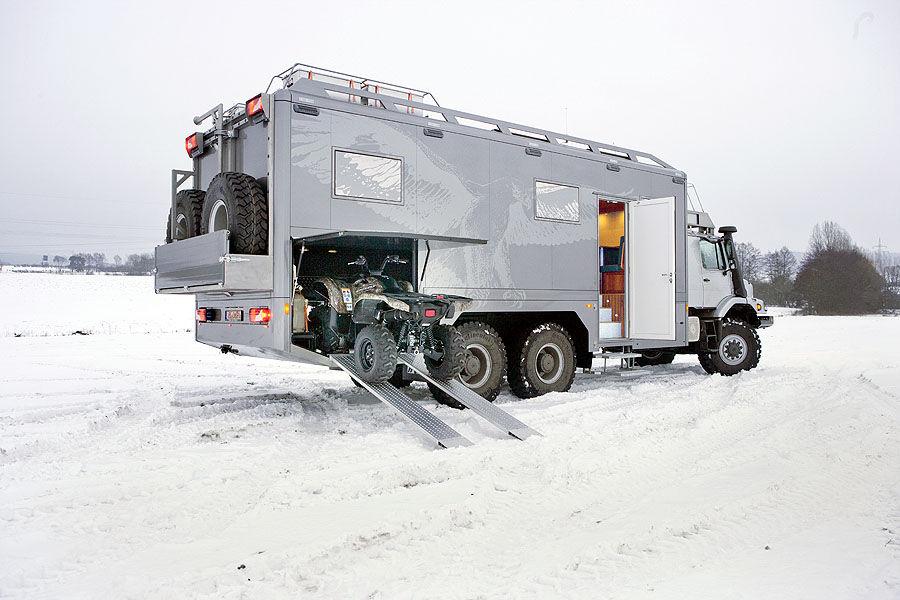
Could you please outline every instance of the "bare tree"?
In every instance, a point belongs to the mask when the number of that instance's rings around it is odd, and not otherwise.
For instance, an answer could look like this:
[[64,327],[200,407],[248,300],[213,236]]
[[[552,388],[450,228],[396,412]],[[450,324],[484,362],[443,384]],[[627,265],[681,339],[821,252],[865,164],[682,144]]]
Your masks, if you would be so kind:
[[101,269],[105,266],[106,262],[106,257],[104,253],[99,252],[95,252],[92,256],[94,264],[96,268]]
[[829,221],[825,221],[815,225],[809,241],[808,256],[813,256],[826,251],[846,251],[854,249],[855,247],[849,234],[846,230],[836,223]]
[[113,257],[113,258],[115,265],[117,269],[121,266],[122,262],[122,257],[118,254]]
[[752,243],[746,242],[741,242],[736,245],[736,252],[743,276],[748,280],[752,282],[759,281],[763,272],[763,267],[762,254]]
[[53,263],[57,266],[57,270],[61,273],[62,266],[66,263],[66,260],[64,256],[59,255],[55,255],[53,258]]
[[786,246],[780,249],[766,254],[763,261],[766,276],[770,282],[789,281],[793,280],[796,273],[797,265],[797,260],[793,253]]

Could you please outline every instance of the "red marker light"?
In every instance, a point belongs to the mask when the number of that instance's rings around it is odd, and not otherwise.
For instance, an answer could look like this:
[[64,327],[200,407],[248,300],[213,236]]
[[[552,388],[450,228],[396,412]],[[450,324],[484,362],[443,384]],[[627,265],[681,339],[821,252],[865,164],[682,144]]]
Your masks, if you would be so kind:
[[199,147],[198,136],[197,132],[188,136],[185,140],[185,150],[190,158]]
[[428,318],[432,318],[437,316],[437,310],[433,308],[426,308],[424,311],[424,317]]
[[258,307],[249,309],[249,318],[251,323],[263,324],[267,324],[270,322],[272,315],[271,309],[267,307]]
[[246,102],[245,106],[245,110],[246,116],[250,117],[254,116],[259,113],[263,112],[262,94],[260,94],[252,98]]

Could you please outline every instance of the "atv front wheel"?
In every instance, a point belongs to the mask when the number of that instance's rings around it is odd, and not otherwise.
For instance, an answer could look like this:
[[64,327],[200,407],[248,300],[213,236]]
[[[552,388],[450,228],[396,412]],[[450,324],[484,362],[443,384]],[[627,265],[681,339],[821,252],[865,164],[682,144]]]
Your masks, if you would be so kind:
[[398,353],[396,343],[390,331],[382,325],[374,324],[367,326],[360,331],[356,338],[354,346],[354,361],[360,378],[369,383],[380,383],[388,380],[394,373],[397,365]]

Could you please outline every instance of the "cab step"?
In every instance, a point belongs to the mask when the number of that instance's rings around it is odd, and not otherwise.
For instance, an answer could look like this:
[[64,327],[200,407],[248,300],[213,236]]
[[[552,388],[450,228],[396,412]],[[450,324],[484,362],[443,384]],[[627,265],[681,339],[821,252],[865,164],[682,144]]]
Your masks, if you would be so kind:
[[460,380],[442,381],[431,377],[421,356],[401,352],[398,357],[399,362],[406,365],[421,377],[471,410],[494,426],[516,438],[522,440],[534,435],[541,436],[539,432],[531,428],[497,406],[476,393],[466,386]]
[[364,381],[359,375],[352,355],[330,355],[330,360],[347,373],[358,383],[377,398],[395,410],[418,427],[421,432],[440,447],[445,448],[463,447],[472,446],[471,442],[443,421],[425,409],[397,388],[387,382],[374,384]]

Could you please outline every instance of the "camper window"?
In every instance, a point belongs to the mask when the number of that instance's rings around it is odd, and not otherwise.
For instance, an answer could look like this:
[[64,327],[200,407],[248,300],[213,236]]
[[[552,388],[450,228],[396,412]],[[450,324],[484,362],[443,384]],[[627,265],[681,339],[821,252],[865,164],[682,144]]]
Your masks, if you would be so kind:
[[571,186],[541,181],[535,181],[535,218],[539,219],[577,223],[579,219],[578,188]]
[[333,188],[335,196],[402,204],[402,159],[340,150],[334,150]]

